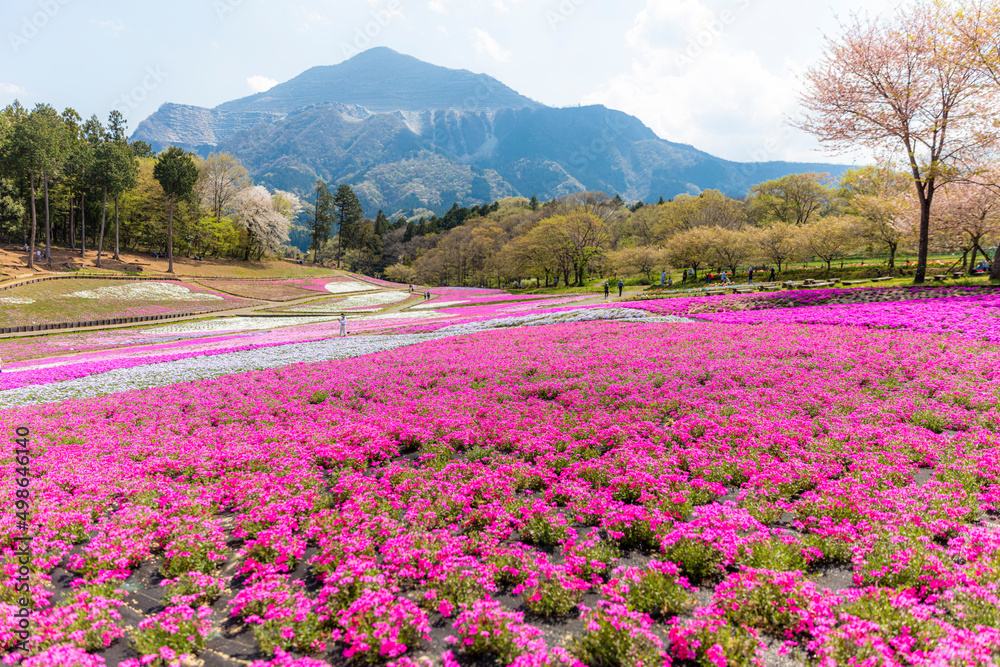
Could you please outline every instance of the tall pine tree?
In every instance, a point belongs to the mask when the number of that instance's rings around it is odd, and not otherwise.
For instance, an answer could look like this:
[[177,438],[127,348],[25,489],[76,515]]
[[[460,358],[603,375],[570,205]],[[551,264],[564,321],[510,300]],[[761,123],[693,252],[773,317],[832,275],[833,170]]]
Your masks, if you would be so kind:
[[315,211],[313,223],[311,229],[311,248],[313,252],[313,263],[317,264],[320,250],[329,239],[335,214],[334,198],[327,184],[321,180],[317,180],[315,187]]
[[352,246],[359,222],[363,216],[363,210],[359,200],[348,185],[342,184],[338,189],[333,199],[336,210],[336,219],[338,226],[338,241],[337,264],[340,269],[343,249],[348,249]]

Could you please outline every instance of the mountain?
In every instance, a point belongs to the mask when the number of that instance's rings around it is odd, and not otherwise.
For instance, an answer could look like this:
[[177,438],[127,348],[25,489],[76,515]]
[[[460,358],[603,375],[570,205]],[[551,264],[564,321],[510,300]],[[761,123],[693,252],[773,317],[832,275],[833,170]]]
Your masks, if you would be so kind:
[[338,65],[314,67],[270,90],[209,108],[167,103],[139,125],[132,138],[149,142],[156,150],[175,144],[204,155],[214,151],[230,152],[242,160],[258,183],[306,194],[318,179],[351,185],[370,214],[379,208],[397,214],[428,208],[440,213],[456,201],[471,205],[517,194],[548,199],[583,190],[598,190],[630,200],[654,200],[711,188],[742,196],[756,182],[807,171],[843,173],[845,165],[776,162],[740,163],[723,160],[686,145],[663,140],[634,116],[600,106],[552,108],[526,98],[490,76],[432,65],[383,47],[367,50]]

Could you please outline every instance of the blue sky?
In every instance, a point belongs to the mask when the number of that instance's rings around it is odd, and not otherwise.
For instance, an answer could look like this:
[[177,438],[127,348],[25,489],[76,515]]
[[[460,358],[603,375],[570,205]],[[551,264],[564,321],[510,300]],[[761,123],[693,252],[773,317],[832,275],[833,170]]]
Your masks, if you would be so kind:
[[[0,104],[49,102],[60,110],[70,105],[85,117],[95,114],[104,119],[113,107],[125,112],[131,130],[165,101],[211,107],[286,80],[313,66],[335,64],[370,46],[386,46],[435,64],[490,74],[524,95],[548,105],[602,104],[634,114],[665,139],[692,144],[700,149],[732,160],[782,160],[845,161],[818,151],[814,139],[788,127],[784,120],[797,114],[797,76],[819,57],[823,33],[837,33],[837,18],[861,8],[859,0],[290,0],[172,0],[168,2],[113,0],[3,0],[0,16]],[[891,11],[891,0],[868,0],[868,11]]]

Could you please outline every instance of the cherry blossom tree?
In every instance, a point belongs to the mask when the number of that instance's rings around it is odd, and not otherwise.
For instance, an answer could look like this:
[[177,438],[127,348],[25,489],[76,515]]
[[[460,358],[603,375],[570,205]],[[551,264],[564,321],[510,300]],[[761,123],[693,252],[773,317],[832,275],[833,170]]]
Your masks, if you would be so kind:
[[925,281],[932,208],[936,189],[959,174],[968,173],[996,145],[998,130],[993,124],[997,109],[997,88],[986,69],[976,65],[973,46],[946,28],[953,20],[953,8],[946,2],[919,0],[887,16],[854,15],[841,26],[841,35],[827,38],[822,60],[807,72],[801,101],[807,112],[797,126],[816,135],[823,143],[835,151],[850,152],[863,147],[893,155],[903,163],[911,176],[920,214],[917,264],[914,283]]
[[[993,187],[971,182],[955,182],[947,185],[941,192],[942,197],[935,215],[935,222],[949,232],[951,236],[960,239],[959,247],[971,249],[970,268],[975,266],[977,253],[982,254],[985,259],[994,263],[995,257],[986,249],[996,244],[1000,230],[1000,191]],[[1000,174],[991,170],[981,173],[987,182],[1000,182]]]

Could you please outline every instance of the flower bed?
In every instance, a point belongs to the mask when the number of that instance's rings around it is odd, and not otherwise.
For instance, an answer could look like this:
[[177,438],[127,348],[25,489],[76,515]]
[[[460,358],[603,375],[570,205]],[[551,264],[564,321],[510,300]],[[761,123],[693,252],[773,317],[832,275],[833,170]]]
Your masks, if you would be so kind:
[[211,289],[240,297],[257,300],[276,301],[286,301],[312,296],[314,291],[305,285],[313,285],[322,280],[324,285],[331,279],[243,280],[203,279],[198,282]]
[[[605,321],[505,329],[445,338],[354,359],[296,365],[85,400],[1,411],[9,439],[17,425],[32,431],[32,561],[39,577],[65,567],[87,596],[67,596],[64,583],[36,579],[35,632],[24,665],[89,664],[87,655],[108,656],[107,642],[130,647],[124,658],[143,664],[227,646],[207,630],[228,623],[250,629],[257,667],[351,660],[358,664],[466,664],[479,660],[518,665],[662,664],[664,658],[704,665],[762,665],[767,644],[782,646],[799,662],[932,665],[990,663],[1000,654],[997,583],[1000,578],[1000,422],[994,387],[1000,355],[997,347],[952,336],[832,326],[771,325],[765,338],[752,328],[710,322],[699,326]],[[133,625],[111,613],[136,585],[142,563],[153,563],[170,581],[172,599]],[[0,522],[0,550],[13,578],[15,521]],[[100,619],[103,635],[65,631],[79,619]],[[184,596],[227,589],[233,594],[212,606]],[[4,476],[0,493],[13,498],[14,476]],[[10,598],[0,598],[2,611],[13,613]]]
[[19,303],[4,303],[0,311],[0,327],[10,327],[67,322],[172,314],[184,312],[208,312],[254,306],[257,302],[210,291],[203,287],[170,281],[137,281],[133,282],[93,279],[67,279],[20,286],[12,290],[9,296]]
[[[923,299],[842,305],[803,306],[792,308],[711,312],[706,305],[706,310],[691,314],[699,319],[738,325],[772,324],[777,323],[818,324],[887,329],[904,329],[934,333],[954,333],[966,338],[1000,342],[1000,294],[990,291],[969,296],[935,297]],[[693,306],[663,307],[663,302],[640,302],[629,306],[655,313],[692,312]]]

